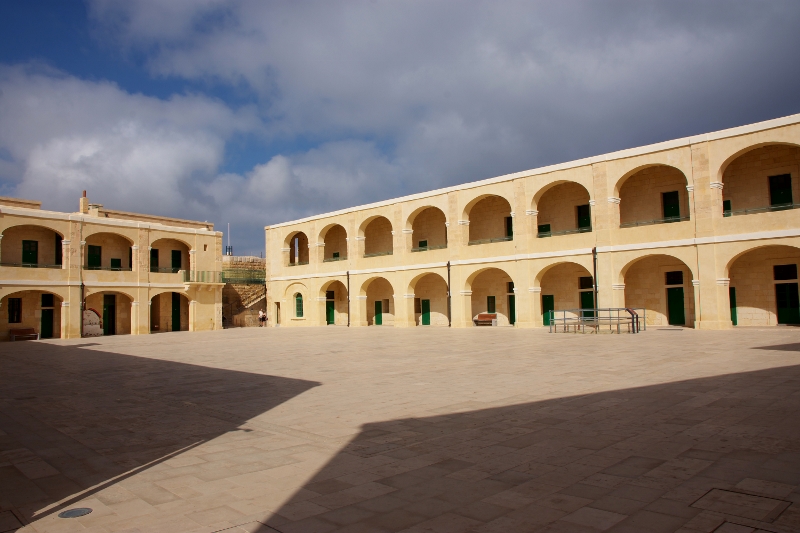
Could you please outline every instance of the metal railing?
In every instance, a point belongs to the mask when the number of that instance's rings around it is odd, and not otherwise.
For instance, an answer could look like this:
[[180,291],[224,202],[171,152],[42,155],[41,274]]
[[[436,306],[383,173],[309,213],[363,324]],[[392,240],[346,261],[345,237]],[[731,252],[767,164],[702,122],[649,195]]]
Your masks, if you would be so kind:
[[199,271],[183,270],[183,281],[190,283],[223,283],[222,278],[222,272],[216,271]]
[[347,256],[343,257],[339,256],[341,257],[335,257],[325,258],[324,257],[323,262],[331,262],[342,261],[347,259]]
[[32,263],[21,263],[5,262],[1,262],[0,266],[8,267],[31,268],[59,269],[63,269],[63,265],[55,265]]
[[102,271],[119,271],[128,272],[132,271],[132,267],[113,267],[107,266],[109,267],[99,266],[83,266],[83,270]]
[[658,219],[643,221],[629,222],[620,224],[619,228],[635,227],[652,225],[661,224],[671,223],[690,220],[690,216],[680,216],[678,217],[669,217]]
[[178,267],[177,268],[171,267],[156,267],[150,266],[150,273],[174,273],[172,274],[178,273],[185,269]]
[[266,274],[265,270],[230,269],[232,270],[223,270],[221,274],[221,282],[235,284],[254,284],[263,285],[266,281]]
[[411,248],[411,252],[422,252],[430,250],[446,249],[447,245],[445,243],[444,245],[440,245],[428,246]]
[[512,241],[514,236],[508,236],[504,237],[487,239],[472,240],[468,242],[468,245],[477,245],[490,243],[503,242]]
[[553,311],[548,311],[544,318],[549,319],[549,333],[567,332],[586,333],[587,328],[594,333],[599,333],[607,330],[611,333],[621,333],[624,328],[629,333],[637,333],[646,329],[646,310],[642,308],[599,308],[597,309],[577,309]]
[[796,209],[800,208],[800,204],[794,203],[788,203],[784,204],[779,204],[770,206],[755,208],[744,209],[729,211],[723,211],[723,216],[726,217],[750,214]]
[[538,238],[542,238],[572,234],[586,233],[592,231],[592,227],[585,227],[583,228],[578,228],[566,230],[559,231],[545,232],[539,232],[537,235]]
[[376,252],[367,254],[365,253],[363,257],[366,258],[382,256],[393,255],[393,251],[386,251],[384,252]]
[[290,267],[297,266],[309,265],[309,261],[302,261],[304,262],[300,262],[288,263],[289,268]]

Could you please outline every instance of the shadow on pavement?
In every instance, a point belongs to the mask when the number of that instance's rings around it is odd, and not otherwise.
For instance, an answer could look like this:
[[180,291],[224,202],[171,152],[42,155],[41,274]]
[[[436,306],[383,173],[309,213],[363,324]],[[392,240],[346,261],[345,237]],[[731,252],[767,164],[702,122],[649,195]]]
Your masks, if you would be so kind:
[[0,354],[0,509],[2,520],[12,521],[11,511],[26,522],[38,511],[72,495],[79,494],[36,518],[59,511],[73,503],[123,479],[228,432],[250,431],[239,427],[245,422],[316,386],[317,382],[248,373],[125,355],[91,349],[96,343],[68,346],[44,343],[17,343],[4,345]]
[[431,417],[402,419],[370,424],[260,528],[261,533],[310,531],[431,532],[615,531],[626,532],[711,531],[728,522],[732,531],[800,531],[800,365],[513,405],[480,409],[479,402],[450,405]]

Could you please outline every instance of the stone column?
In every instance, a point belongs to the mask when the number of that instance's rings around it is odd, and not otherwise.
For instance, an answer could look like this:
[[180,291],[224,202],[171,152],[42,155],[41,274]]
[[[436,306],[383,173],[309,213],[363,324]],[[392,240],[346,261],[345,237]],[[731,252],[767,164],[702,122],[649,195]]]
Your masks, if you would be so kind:
[[[454,304],[453,307],[453,320],[452,327],[470,327],[473,325],[472,320],[472,309],[471,302],[472,290],[462,290],[460,291],[453,291],[453,295],[452,300]],[[458,309],[458,313],[454,312]]]
[[395,318],[395,325],[401,327],[411,327],[415,326],[414,302],[415,294],[404,294],[400,297],[395,297],[395,302],[399,302],[399,305],[396,305],[397,312]]
[[528,287],[529,302],[529,306],[531,314],[531,322],[533,327],[543,327],[543,321],[541,303],[541,287]]
[[367,317],[367,295],[359,295],[351,297],[351,312],[353,315],[351,318],[351,326],[359,327],[368,326]]

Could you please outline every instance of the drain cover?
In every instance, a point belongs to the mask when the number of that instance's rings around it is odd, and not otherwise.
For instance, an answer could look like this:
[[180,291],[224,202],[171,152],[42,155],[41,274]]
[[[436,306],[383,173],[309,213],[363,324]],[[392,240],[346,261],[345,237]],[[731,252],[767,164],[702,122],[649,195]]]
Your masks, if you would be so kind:
[[64,511],[58,514],[58,517],[63,518],[72,518],[84,516],[90,514],[93,510],[90,508],[76,508]]

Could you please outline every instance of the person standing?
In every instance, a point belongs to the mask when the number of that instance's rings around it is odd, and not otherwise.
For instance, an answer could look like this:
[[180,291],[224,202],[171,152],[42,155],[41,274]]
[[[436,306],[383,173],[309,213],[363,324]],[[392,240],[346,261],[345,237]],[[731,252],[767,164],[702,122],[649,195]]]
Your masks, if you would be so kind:
[[259,327],[263,327],[266,320],[266,316],[263,310],[259,310],[258,319],[259,323]]

